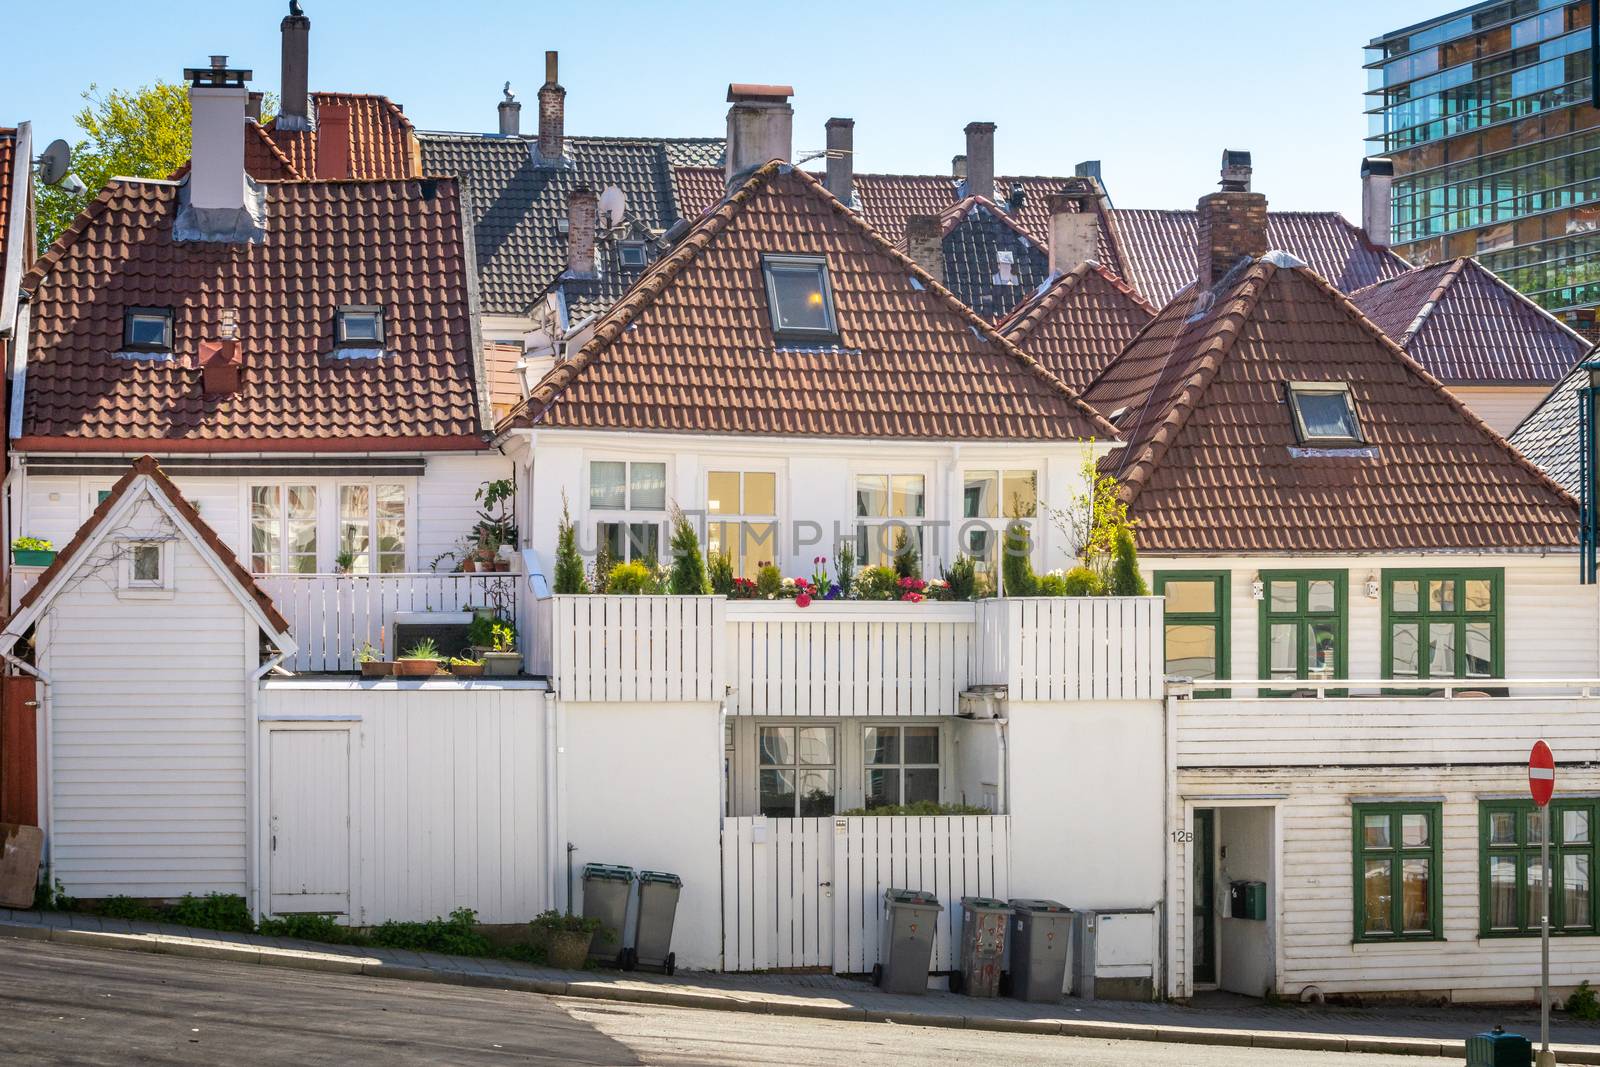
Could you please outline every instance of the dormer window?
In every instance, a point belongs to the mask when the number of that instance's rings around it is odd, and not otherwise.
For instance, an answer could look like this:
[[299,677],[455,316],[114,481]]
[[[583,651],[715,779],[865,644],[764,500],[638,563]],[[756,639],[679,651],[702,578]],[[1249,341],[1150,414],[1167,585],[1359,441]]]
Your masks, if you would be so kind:
[[172,348],[173,324],[173,311],[169,308],[134,307],[125,310],[123,348],[128,351],[139,352],[170,352]]
[[837,331],[833,301],[826,262],[820,257],[786,256],[763,257],[763,263],[773,332],[781,340],[800,341],[837,340]]
[[637,268],[644,267],[647,262],[646,248],[642,241],[623,241],[618,246],[618,261],[621,266],[629,268]]
[[339,308],[336,314],[336,340],[339,347],[380,347],[385,341],[382,306],[345,305]]
[[1288,399],[1294,420],[1296,433],[1300,443],[1307,446],[1332,448],[1360,446],[1364,441],[1347,383],[1339,382],[1289,382]]

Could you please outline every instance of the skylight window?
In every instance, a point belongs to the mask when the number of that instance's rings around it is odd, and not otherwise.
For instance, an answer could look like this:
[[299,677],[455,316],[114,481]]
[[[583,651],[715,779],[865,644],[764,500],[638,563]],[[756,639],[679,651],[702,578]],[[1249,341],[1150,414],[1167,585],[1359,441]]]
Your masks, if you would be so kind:
[[384,343],[383,309],[379,306],[346,305],[339,308],[336,314],[336,338],[338,345],[346,347],[377,347]]
[[647,261],[646,248],[642,242],[632,241],[626,241],[618,244],[618,259],[621,266],[634,268],[646,266]]
[[1294,418],[1296,434],[1302,444],[1317,447],[1345,447],[1361,445],[1364,440],[1347,383],[1338,382],[1289,382],[1288,387],[1288,400]]
[[763,263],[773,332],[782,340],[822,340],[838,337],[834,308],[826,262],[820,257],[775,256],[763,258]]
[[170,308],[133,307],[125,310],[123,347],[129,351],[152,352],[170,352],[172,348],[173,313]]

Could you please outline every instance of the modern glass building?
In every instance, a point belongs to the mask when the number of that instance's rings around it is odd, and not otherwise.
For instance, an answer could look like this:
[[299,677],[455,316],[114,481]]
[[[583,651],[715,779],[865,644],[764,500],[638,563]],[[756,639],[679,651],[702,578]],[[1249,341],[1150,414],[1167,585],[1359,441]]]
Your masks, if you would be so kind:
[[1416,265],[1472,255],[1514,286],[1586,333],[1595,333],[1595,307],[1600,304],[1600,110],[1591,106],[1590,0],[1498,0],[1482,3],[1377,37],[1367,45],[1369,154],[1393,161],[1391,245]]

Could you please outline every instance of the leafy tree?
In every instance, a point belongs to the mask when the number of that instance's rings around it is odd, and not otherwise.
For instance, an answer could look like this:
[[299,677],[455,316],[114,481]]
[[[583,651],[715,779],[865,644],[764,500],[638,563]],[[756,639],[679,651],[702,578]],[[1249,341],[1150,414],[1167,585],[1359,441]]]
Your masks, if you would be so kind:
[[1119,537],[1124,532],[1131,532],[1134,524],[1127,514],[1127,504],[1119,496],[1121,486],[1115,477],[1100,470],[1092,453],[1086,451],[1081,469],[1084,483],[1088,488],[1064,508],[1044,506],[1053,523],[1071,543],[1076,545],[1083,564],[1096,572],[1109,586]]
[[[74,117],[75,124],[85,135],[73,148],[71,170],[83,181],[86,191],[76,196],[60,186],[40,186],[37,192],[37,236],[42,249],[55,239],[114,176],[167,178],[190,158],[190,111],[187,85],[159,82],[135,89],[102,91],[93,83],[81,94],[85,105]],[[263,105],[263,122],[272,111],[270,93]]]
[[576,530],[570,519],[567,501],[563,492],[563,510],[558,532],[554,579],[554,592],[558,594],[580,594],[589,592],[582,559],[576,544]]
[[673,532],[671,541],[672,559],[670,590],[674,595],[702,595],[712,591],[701,552],[698,534],[689,518],[679,509],[674,509],[675,513],[672,518]]

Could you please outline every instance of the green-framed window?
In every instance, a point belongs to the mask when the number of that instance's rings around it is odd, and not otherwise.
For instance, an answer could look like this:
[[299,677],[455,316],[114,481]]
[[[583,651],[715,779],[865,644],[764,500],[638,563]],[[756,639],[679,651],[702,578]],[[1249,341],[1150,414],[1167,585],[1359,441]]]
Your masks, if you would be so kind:
[[1405,679],[1455,678],[1497,678],[1503,676],[1504,573],[1501,568],[1471,569],[1383,570],[1382,595],[1382,665],[1384,678]]
[[1436,803],[1360,803],[1353,805],[1354,853],[1354,941],[1441,940],[1441,883],[1440,805]]
[[1297,571],[1275,570],[1260,572],[1263,589],[1260,612],[1260,677],[1276,681],[1345,678],[1347,674],[1348,571],[1334,570]]
[[[1229,573],[1224,572],[1157,571],[1154,576],[1154,594],[1165,597],[1165,673],[1188,677],[1198,682],[1209,679],[1227,679],[1231,678],[1229,658]],[[1226,691],[1196,691],[1196,696],[1226,696]]]
[[[1540,897],[1543,879],[1540,857],[1544,815],[1530,800],[1494,800],[1480,803],[1480,930],[1484,936],[1536,936],[1540,930]],[[1552,802],[1550,862],[1553,877],[1550,915],[1552,935],[1595,935],[1597,928],[1597,905],[1594,881],[1596,870],[1596,836],[1600,829],[1600,798],[1583,798]]]

